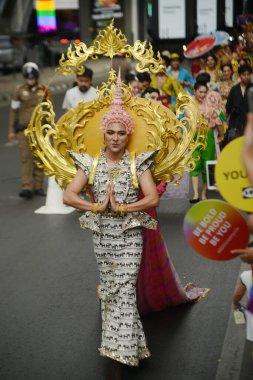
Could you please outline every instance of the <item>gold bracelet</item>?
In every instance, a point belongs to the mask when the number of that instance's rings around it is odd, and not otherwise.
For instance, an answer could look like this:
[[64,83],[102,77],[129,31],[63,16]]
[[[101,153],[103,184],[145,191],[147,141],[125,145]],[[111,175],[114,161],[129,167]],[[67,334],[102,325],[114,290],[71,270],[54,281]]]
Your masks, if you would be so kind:
[[97,213],[97,203],[92,203],[91,208],[91,212],[93,213]]
[[124,204],[124,212],[126,216],[128,212],[128,208],[127,204]]
[[121,204],[121,209],[120,207],[121,215],[122,216],[124,216],[124,204]]
[[127,204],[123,204],[125,203],[117,205],[116,212],[117,213],[121,215],[121,216],[125,216],[126,215],[128,210],[127,209]]
[[98,203],[98,213],[102,214],[102,204],[100,203]]
[[96,214],[99,213],[101,214],[102,212],[102,204],[100,203],[92,203],[91,208],[91,212]]

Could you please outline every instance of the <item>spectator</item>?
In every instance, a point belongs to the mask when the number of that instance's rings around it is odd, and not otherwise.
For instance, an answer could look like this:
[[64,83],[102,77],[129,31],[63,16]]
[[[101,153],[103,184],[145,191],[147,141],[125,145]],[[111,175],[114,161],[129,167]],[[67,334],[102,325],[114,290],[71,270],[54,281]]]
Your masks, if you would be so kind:
[[246,121],[246,117],[248,110],[247,94],[248,90],[252,85],[250,81],[252,70],[249,65],[243,65],[239,67],[238,72],[241,82],[232,87],[227,100],[226,109],[227,113],[229,117],[229,123],[228,130],[226,136],[226,140],[227,142],[231,141],[237,137],[243,135],[245,125]]
[[84,67],[84,71],[83,74],[77,75],[76,78],[77,86],[74,87],[68,90],[67,91],[64,98],[62,108],[68,110],[69,110],[76,107],[80,102],[88,102],[97,99],[98,95],[95,89],[92,85],[93,71],[87,67]]
[[17,88],[12,98],[9,122],[9,140],[12,144],[17,136],[19,143],[21,162],[21,176],[22,188],[18,195],[25,199],[31,199],[34,195],[43,196],[45,195],[43,188],[43,170],[38,168],[34,161],[29,145],[28,139],[25,135],[24,132],[28,125],[35,107],[44,100],[47,94],[47,90],[45,86],[38,83],[39,75],[39,67],[33,62],[28,62],[23,66],[22,70],[25,81],[25,83]]

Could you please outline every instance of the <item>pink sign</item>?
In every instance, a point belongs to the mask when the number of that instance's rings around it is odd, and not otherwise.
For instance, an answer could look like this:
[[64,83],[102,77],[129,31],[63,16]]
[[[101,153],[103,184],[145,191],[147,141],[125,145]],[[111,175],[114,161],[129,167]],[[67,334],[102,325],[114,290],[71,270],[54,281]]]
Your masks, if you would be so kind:
[[247,222],[245,220],[238,210],[223,201],[217,200],[208,200],[197,203],[187,213],[184,220],[183,229],[185,237],[192,248],[201,255],[210,259],[223,261],[233,259],[237,255],[231,254],[231,250],[242,248],[246,248],[249,238],[249,234]]

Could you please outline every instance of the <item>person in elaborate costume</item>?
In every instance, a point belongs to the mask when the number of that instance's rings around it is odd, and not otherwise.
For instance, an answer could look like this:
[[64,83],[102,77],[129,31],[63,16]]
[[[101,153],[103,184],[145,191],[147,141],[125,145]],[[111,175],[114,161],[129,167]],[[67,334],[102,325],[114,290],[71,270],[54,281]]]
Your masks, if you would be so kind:
[[[149,169],[152,165],[155,152],[142,153],[136,157],[136,173],[144,198],[138,201],[138,190],[133,187],[131,175],[131,160],[126,147],[129,137],[133,132],[133,125],[130,116],[124,111],[120,84],[118,82],[110,111],[104,117],[102,125],[105,141],[105,149],[102,150],[97,162],[86,154],[80,154],[70,153],[79,169],[74,179],[65,191],[64,199],[65,203],[88,212],[80,218],[81,227],[93,229],[93,242],[100,274],[101,305],[102,319],[102,340],[100,354],[129,365],[138,366],[139,360],[151,356],[145,342],[145,338],[136,303],[136,283],[142,256],[142,227],[156,229],[157,222],[143,211],[151,207],[158,206],[159,198]],[[94,203],[90,203],[81,199],[79,195],[87,182],[92,183],[91,188],[94,198]]]
[[204,72],[208,73],[210,76],[210,80],[208,83],[208,87],[210,91],[217,91],[218,89],[218,83],[221,79],[221,73],[219,65],[218,58],[212,53],[208,53],[206,56],[205,61],[205,65]]
[[[170,61],[171,65],[169,69],[168,68],[167,73],[178,81],[186,90],[190,95],[193,95],[193,86],[195,82],[191,76],[188,70],[180,66],[182,59],[179,54],[173,52],[170,56]],[[172,96],[171,100],[174,107],[176,101],[176,97]]]
[[160,94],[160,99],[163,105],[167,107],[171,107],[172,109],[172,103],[171,98],[172,96],[177,97],[177,96],[181,90],[182,93],[184,91],[181,85],[178,81],[178,80],[173,77],[162,71],[152,76],[152,81],[151,79],[150,87],[154,88],[159,90]]
[[222,127],[222,122],[219,116],[221,112],[225,111],[223,105],[221,96],[216,91],[208,91],[208,82],[210,78],[209,74],[203,73],[196,78],[196,83],[194,87],[195,91],[195,100],[197,103],[203,116],[208,122],[208,128],[206,142],[206,148],[201,151],[198,148],[194,153],[194,157],[199,157],[196,163],[196,166],[194,170],[190,172],[194,194],[193,199],[190,200],[190,203],[195,203],[199,201],[199,192],[198,188],[199,182],[198,178],[201,172],[202,176],[202,185],[201,200],[205,200],[207,191],[206,161],[215,159],[220,153],[219,144],[223,139],[224,135]]
[[221,65],[222,76],[222,80],[218,83],[218,90],[222,98],[223,103],[224,107],[226,107],[227,99],[231,89],[234,85],[235,83],[232,78],[233,74],[233,68],[231,63],[227,62],[226,62]]
[[[55,124],[51,101],[44,103],[36,109],[27,132],[35,155],[43,158],[44,168],[48,175],[55,175],[56,181],[63,187],[67,186],[64,196],[64,202],[86,212],[80,219],[81,228],[90,228],[93,232],[94,249],[100,274],[100,284],[102,323],[102,342],[99,350],[101,355],[111,358],[115,364],[123,363],[137,367],[139,360],[151,356],[147,347],[139,314],[163,309],[170,305],[197,300],[204,296],[208,290],[195,288],[187,289],[182,287],[169,257],[157,223],[155,209],[168,181],[180,181],[182,168],[193,167],[195,160],[191,157],[194,151],[201,143],[203,132],[196,124],[202,125],[201,116],[189,96],[185,94],[179,97],[182,103],[179,107],[179,114],[184,113],[185,107],[189,107],[190,117],[181,119],[157,102],[132,96],[131,88],[117,80],[115,73],[111,69],[108,82],[100,87],[98,99],[89,103],[79,104],[75,109],[68,112]],[[61,59],[59,72],[70,74],[72,65],[78,73],[78,66],[89,57],[97,60],[97,54],[108,54],[112,57],[123,49],[131,58],[131,54],[142,64],[138,66],[140,72],[156,74],[161,71],[160,59],[154,59],[152,49],[145,49],[146,43],[137,43],[144,47],[143,53],[139,57],[139,49],[132,49],[123,35],[111,24],[97,36],[95,45],[89,48],[84,45],[77,55],[69,50],[68,60]],[[82,199],[80,195],[85,187],[90,192],[91,202]],[[41,129],[41,123],[46,118],[47,122],[46,128]],[[73,164],[77,166],[77,174]],[[80,50],[80,44],[75,48]]]

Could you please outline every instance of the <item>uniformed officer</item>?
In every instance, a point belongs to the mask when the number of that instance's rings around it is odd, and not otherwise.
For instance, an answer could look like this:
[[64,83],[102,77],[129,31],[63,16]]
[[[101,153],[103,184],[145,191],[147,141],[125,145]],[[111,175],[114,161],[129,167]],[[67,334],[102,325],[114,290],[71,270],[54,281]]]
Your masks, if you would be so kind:
[[21,170],[22,188],[19,194],[19,196],[26,199],[30,199],[35,195],[44,196],[45,194],[43,188],[43,180],[44,176],[42,170],[38,168],[33,159],[31,151],[30,151],[27,137],[24,135],[24,131],[27,127],[31,118],[34,109],[39,103],[45,99],[47,92],[46,87],[38,83],[39,73],[39,68],[34,62],[27,62],[22,69],[23,75],[25,79],[25,83],[17,88],[15,93],[12,98],[9,122],[9,140],[12,144],[17,136],[19,143],[21,162]]

